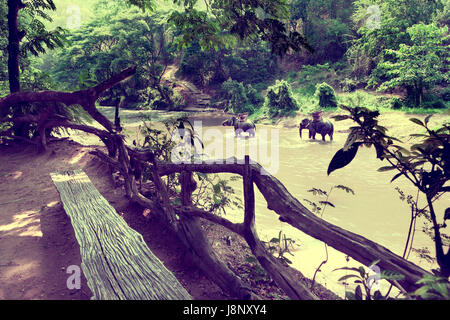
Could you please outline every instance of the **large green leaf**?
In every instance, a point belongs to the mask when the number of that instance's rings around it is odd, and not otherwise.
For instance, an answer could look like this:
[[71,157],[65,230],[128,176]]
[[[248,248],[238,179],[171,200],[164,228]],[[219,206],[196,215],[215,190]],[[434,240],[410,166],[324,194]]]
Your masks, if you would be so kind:
[[355,157],[359,147],[362,143],[360,142],[356,142],[358,143],[354,143],[346,152],[342,149],[338,150],[337,152],[332,159],[328,167],[327,171],[327,175],[338,169],[342,168],[348,165]]

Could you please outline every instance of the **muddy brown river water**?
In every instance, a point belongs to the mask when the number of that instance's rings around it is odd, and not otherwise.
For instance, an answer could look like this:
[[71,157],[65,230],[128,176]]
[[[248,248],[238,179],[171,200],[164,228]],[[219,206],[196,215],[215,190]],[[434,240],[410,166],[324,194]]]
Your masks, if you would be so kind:
[[[190,121],[196,123],[198,128],[201,120],[201,137],[205,145],[205,153],[213,159],[234,156],[241,159],[247,153],[266,168],[283,183],[290,193],[306,206],[310,207],[305,199],[312,201],[326,200],[307,191],[313,188],[319,188],[328,192],[333,186],[344,185],[354,190],[355,196],[339,189],[333,189],[328,200],[336,207],[327,206],[323,214],[323,219],[350,231],[361,235],[386,247],[398,255],[402,256],[410,222],[410,209],[407,203],[399,200],[399,195],[395,188],[397,186],[407,194],[416,195],[416,190],[402,177],[390,184],[393,172],[377,172],[377,168],[388,164],[377,159],[373,149],[361,148],[351,164],[327,176],[328,165],[333,156],[344,144],[347,134],[343,132],[348,124],[337,124],[333,142],[310,141],[305,130],[301,141],[298,134],[298,127],[288,127],[257,124],[256,139],[236,138],[231,127],[224,127],[220,124],[228,117],[220,112],[191,114]],[[281,231],[294,240],[293,256],[287,254],[293,265],[307,277],[312,278],[316,269],[326,256],[325,248],[323,243],[308,236],[286,224],[279,221],[277,214],[267,209],[265,200],[260,193],[256,190],[256,223],[259,236],[267,242]],[[361,266],[354,260],[347,261],[345,255],[328,246],[328,261],[317,275],[316,280],[343,297],[346,288],[336,280],[347,273],[344,271],[332,271],[336,268],[350,266]],[[431,257],[435,254],[432,240],[421,231],[424,222],[417,221],[413,248],[429,248]],[[141,121],[137,111],[128,111],[126,115],[122,114],[131,142]],[[412,251],[408,259],[428,270],[437,266],[428,262]],[[227,210],[226,218],[238,222],[244,218],[241,210]],[[436,201],[436,211],[442,213],[450,203],[449,197]],[[96,139],[88,141],[84,134],[77,139],[84,144],[97,144]],[[242,185],[239,181],[231,183],[238,195],[242,190]],[[168,115],[163,113],[153,113],[156,121]],[[111,117],[112,109],[103,108],[104,113]],[[387,290],[385,284],[381,284],[382,292]]]

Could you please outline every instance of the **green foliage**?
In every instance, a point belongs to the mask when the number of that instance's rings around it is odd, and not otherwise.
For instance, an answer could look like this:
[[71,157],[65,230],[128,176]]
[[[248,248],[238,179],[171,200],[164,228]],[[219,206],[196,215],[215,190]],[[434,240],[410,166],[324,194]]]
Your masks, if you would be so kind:
[[345,79],[341,81],[340,86],[343,92],[353,92],[357,89],[358,83],[358,81],[353,79],[345,78]]
[[417,282],[417,284],[422,284],[422,287],[421,287],[412,293],[413,297],[424,299],[441,300],[450,300],[449,282],[444,278],[431,275],[427,275]]
[[240,40],[244,41],[255,37],[259,37],[270,44],[272,52],[281,55],[285,54],[291,50],[298,51],[304,48],[312,50],[303,36],[299,32],[287,29],[283,20],[288,17],[289,9],[289,3],[285,0],[275,0],[271,1],[259,0],[228,1],[214,0],[206,0],[204,8],[200,7],[197,0],[186,0],[182,1],[176,0],[175,3],[184,5],[185,11],[173,11],[168,20],[180,33],[176,40],[179,46],[188,46],[197,40],[202,48],[217,50],[233,46],[236,41]]
[[[142,138],[137,137],[136,144],[142,148],[149,148],[155,155],[158,160],[162,161],[173,162],[173,161],[198,159],[201,155],[201,150],[204,147],[192,125],[184,115],[184,117],[174,118],[163,121],[164,126],[164,130],[156,129],[151,126],[152,119],[148,117],[144,117],[143,125],[139,127]],[[242,208],[242,201],[240,197],[236,195],[234,190],[229,184],[241,177],[235,176],[231,177],[229,180],[221,179],[218,174],[213,174],[195,173],[196,184],[196,189],[192,195],[193,206],[194,205],[206,211],[217,214],[226,214],[226,210],[232,208]],[[170,193],[175,194],[177,193],[178,184],[177,175],[172,175],[167,178],[168,180],[167,184],[170,189]],[[148,167],[144,172],[143,177],[143,181],[151,180],[151,172]]]
[[67,89],[71,90],[78,89],[80,81],[85,85],[104,81],[130,65],[137,65],[136,74],[126,83],[120,84],[109,90],[99,99],[102,105],[116,105],[120,96],[125,96],[124,106],[148,105],[155,108],[176,109],[178,101],[172,89],[162,83],[161,79],[168,65],[173,59],[174,48],[171,42],[172,34],[164,20],[165,16],[161,13],[150,14],[133,7],[129,8],[121,2],[111,4],[101,0],[95,10],[95,18],[85,24],[78,30],[74,30],[69,38],[71,45],[64,51],[60,52],[56,58],[57,62],[51,69],[57,81],[64,84]]
[[262,105],[263,99],[261,95],[250,85],[245,86],[240,82],[233,80],[230,78],[222,84],[223,95],[227,102],[224,110],[234,113],[243,113],[247,112],[251,114]]
[[201,86],[219,86],[226,80],[230,78],[236,81],[254,85],[258,91],[266,88],[268,83],[274,79],[278,69],[274,55],[270,53],[266,43],[254,39],[250,47],[242,45],[232,50],[228,49],[212,50],[202,49],[198,42],[194,42],[186,49],[183,52],[178,73],[179,75],[188,79]]
[[277,237],[272,238],[269,242],[263,242],[268,250],[271,254],[276,254],[276,259],[280,261],[283,265],[288,265],[293,263],[284,255],[287,253],[293,256],[291,249],[294,249],[295,240],[288,238],[281,230]]
[[240,197],[236,195],[234,189],[228,184],[231,182],[240,179],[240,176],[234,176],[230,178],[230,180],[221,179],[218,174],[213,174],[195,173],[197,182],[197,188],[193,195],[193,204],[209,212],[217,214],[226,214],[226,209],[230,209],[234,208],[238,209],[242,209],[242,201]]
[[284,80],[280,80],[282,81],[277,81],[275,85],[269,87],[267,93],[264,104],[264,107],[268,109],[269,115],[272,117],[283,116],[291,114],[296,111],[299,110],[299,106],[295,98],[292,93],[289,83]]
[[354,10],[352,18],[357,30],[358,36],[353,42],[347,53],[350,63],[353,67],[354,75],[361,76],[369,75],[376,66],[383,58],[383,54],[386,49],[391,50],[398,50],[400,44],[410,44],[410,38],[407,32],[408,28],[416,24],[423,23],[427,24],[431,23],[434,16],[442,7],[441,1],[415,0],[358,0],[354,2]]
[[315,197],[320,197],[325,200],[320,200],[316,202],[306,199],[304,199],[311,207],[312,212],[318,215],[322,216],[327,206],[335,207],[335,205],[328,200],[333,190],[337,189],[342,190],[355,196],[355,192],[349,187],[342,185],[336,185],[332,187],[331,187],[329,191],[328,192],[319,188],[315,188],[315,187],[307,191],[312,193]]
[[319,106],[323,108],[336,108],[337,106],[337,100],[336,95],[334,90],[331,86],[324,82],[325,83],[318,84],[316,87],[316,91],[315,95],[319,98]]
[[408,149],[400,145],[401,140],[387,135],[387,129],[379,124],[377,119],[379,112],[360,107],[353,108],[341,106],[350,115],[340,115],[332,117],[337,121],[352,119],[358,125],[352,127],[343,148],[338,151],[330,162],[328,169],[328,174],[349,164],[355,157],[359,148],[364,145],[375,148],[377,158],[389,162],[388,166],[381,167],[378,171],[397,170],[391,181],[397,180],[401,175],[411,182],[426,198],[430,214],[436,249],[436,258],[441,270],[442,274],[446,276],[450,275],[450,266],[448,256],[450,252],[444,253],[445,244],[444,240],[448,237],[440,230],[446,225],[438,222],[437,214],[434,210],[433,201],[437,199],[450,190],[446,185],[450,179],[450,124],[446,123],[434,129],[429,128],[429,122],[432,115],[426,116],[424,120],[413,118],[409,119],[423,129],[425,133],[410,134],[411,138],[420,140]]
[[244,273],[244,277],[248,278],[251,281],[259,282],[262,281],[267,281],[267,282],[271,280],[270,277],[265,270],[260,264],[258,260],[252,255],[247,255],[246,260]]
[[313,96],[316,90],[316,86],[320,83],[331,80],[337,78],[336,71],[331,67],[329,63],[324,64],[308,65],[304,65],[300,71],[298,72],[296,84],[300,86],[294,90],[295,92],[305,96]]
[[393,98],[391,101],[391,108],[395,110],[397,110],[403,108],[405,106],[404,103],[403,99],[397,98]]
[[408,89],[408,96],[412,98],[417,107],[423,102],[423,89],[429,88],[433,85],[442,81],[448,81],[449,77],[450,71],[442,72],[445,67],[445,62],[448,57],[448,45],[442,45],[449,39],[447,27],[439,28],[434,25],[417,24],[407,29],[407,33],[411,39],[411,45],[405,44],[400,44],[399,49],[395,50],[389,49],[385,50],[385,54],[391,56],[393,61],[385,61],[378,66],[387,79],[378,89],[383,90],[400,86]]
[[[394,300],[398,298],[389,297],[390,289],[385,296],[378,290],[373,290],[373,285],[375,281],[384,280],[390,281],[398,285],[398,281],[404,279],[404,275],[397,272],[387,270],[383,270],[378,274],[372,277],[370,274],[364,267],[360,266],[359,268],[349,267],[344,267],[333,270],[336,271],[349,271],[352,272],[343,276],[338,280],[347,286],[349,285],[348,280],[353,279],[354,291],[346,290],[346,299],[351,300]],[[403,288],[399,287],[403,295],[400,299],[419,300],[450,300],[450,293],[449,288],[450,284],[446,278],[430,275],[426,275],[415,283],[422,286],[413,292],[406,292]],[[378,260],[369,265],[369,269],[372,269],[380,261]]]
[[293,27],[301,30],[315,50],[314,55],[308,56],[308,61],[312,63],[322,63],[328,61],[335,62],[342,58],[348,47],[348,41],[352,34],[352,27],[350,23],[350,18],[352,14],[353,4],[353,0],[295,0],[290,3],[291,9],[291,23]]

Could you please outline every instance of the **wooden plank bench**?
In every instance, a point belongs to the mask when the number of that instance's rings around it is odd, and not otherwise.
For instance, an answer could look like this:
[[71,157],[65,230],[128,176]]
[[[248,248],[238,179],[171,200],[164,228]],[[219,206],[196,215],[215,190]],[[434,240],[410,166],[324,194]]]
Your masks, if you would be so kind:
[[125,221],[98,191],[85,173],[81,170],[75,170],[65,172],[51,173],[51,177],[60,195],[65,211],[71,220],[80,249],[82,261],[81,267],[87,280],[88,285],[93,294],[92,299],[107,300],[186,300],[192,298],[175,277],[150,250],[139,233],[129,227]]

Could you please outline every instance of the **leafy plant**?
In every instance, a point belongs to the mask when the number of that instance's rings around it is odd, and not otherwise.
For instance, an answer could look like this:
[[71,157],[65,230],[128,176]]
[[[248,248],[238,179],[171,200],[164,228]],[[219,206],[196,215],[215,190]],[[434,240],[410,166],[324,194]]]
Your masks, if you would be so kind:
[[422,284],[422,286],[411,294],[412,297],[424,299],[441,300],[450,300],[449,283],[446,278],[430,275],[425,275],[421,280],[417,281],[417,284]]
[[227,101],[225,109],[226,111],[230,111],[234,113],[244,113],[246,112],[250,114],[260,107],[263,101],[262,96],[250,85],[243,86],[244,84],[230,78],[222,84],[222,89],[224,92],[224,96]]
[[267,93],[264,105],[268,110],[270,116],[273,117],[287,115],[299,109],[298,103],[292,93],[291,87],[287,81],[281,80],[282,81],[277,81],[275,85],[269,87]]
[[333,116],[336,121],[351,119],[358,125],[352,127],[343,148],[338,151],[332,159],[327,170],[328,174],[351,163],[361,146],[375,147],[377,159],[388,161],[389,165],[381,167],[377,171],[397,171],[391,182],[403,176],[426,196],[428,208],[433,230],[436,250],[436,257],[443,276],[450,276],[450,252],[445,253],[443,240],[445,235],[440,232],[445,224],[445,215],[443,223],[439,223],[434,207],[433,202],[445,193],[450,191],[450,187],[446,185],[450,178],[450,124],[447,123],[433,130],[429,126],[430,115],[423,120],[413,118],[409,119],[423,129],[426,133],[410,134],[413,139],[421,139],[421,142],[412,145],[409,150],[399,144],[400,140],[387,135],[387,129],[379,124],[377,118],[380,112],[358,107],[353,108],[341,106],[350,115],[343,115]]
[[287,253],[293,256],[292,252],[290,251],[293,247],[295,243],[295,240],[286,237],[286,236],[281,230],[277,237],[272,238],[269,242],[264,242],[269,252],[277,255],[276,258],[282,263],[286,265],[292,264],[292,261],[288,259],[285,255]]
[[245,260],[246,262],[244,276],[248,278],[252,281],[257,281],[255,282],[264,281],[270,281],[270,277],[265,270],[260,264],[256,257],[252,255],[247,255]]
[[203,210],[217,214],[226,214],[226,208],[235,208],[240,209],[243,207],[241,198],[235,194],[234,190],[228,183],[241,178],[238,176],[232,176],[229,180],[221,179],[218,174],[207,174],[196,172],[195,174],[198,182],[196,191],[193,194],[193,204],[200,208],[205,209]]
[[[374,275],[367,271],[364,267],[360,266],[359,268],[351,267],[344,267],[335,269],[334,271],[342,270],[351,271],[351,273],[343,276],[337,281],[343,282],[346,286],[348,284],[347,280],[354,279],[353,283],[356,285],[354,291],[346,291],[345,296],[347,300],[384,300],[388,299],[388,296],[383,296],[379,290],[374,290],[374,284],[377,284],[378,280],[387,280],[396,281],[404,279],[404,275],[391,271],[382,271],[378,274]],[[379,260],[377,260],[370,264],[368,268],[373,270]]]
[[424,89],[443,81],[448,81],[449,75],[448,70],[443,72],[445,68],[445,62],[448,57],[448,52],[449,46],[444,44],[449,40],[448,27],[439,28],[435,25],[416,24],[407,29],[407,33],[411,39],[412,44],[401,43],[398,50],[388,49],[385,51],[385,55],[393,57],[393,59],[389,59],[378,66],[384,73],[388,80],[382,82],[378,90],[383,90],[400,86],[406,88],[409,96],[414,102],[415,106],[421,105],[424,98]]
[[[304,200],[311,205],[312,209],[311,208],[312,212],[318,215],[322,218],[325,210],[327,206],[335,207],[335,205],[329,201],[329,197],[334,189],[338,189],[343,190],[347,193],[355,194],[355,192],[350,188],[346,186],[342,185],[338,185],[331,187],[329,191],[327,192],[321,189],[317,188],[313,188],[309,190],[314,196],[325,197],[325,200],[319,200],[317,205],[316,202],[305,199]],[[316,269],[312,280],[311,287],[312,289],[314,286],[317,273],[321,271],[321,267],[328,262],[328,247],[326,243],[324,245],[326,257],[325,258]]]
[[336,95],[334,90],[331,86],[324,82],[322,83],[317,85],[316,87],[316,91],[315,95],[319,98],[319,106],[323,108],[336,108],[337,106],[337,100]]

